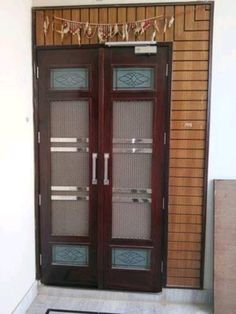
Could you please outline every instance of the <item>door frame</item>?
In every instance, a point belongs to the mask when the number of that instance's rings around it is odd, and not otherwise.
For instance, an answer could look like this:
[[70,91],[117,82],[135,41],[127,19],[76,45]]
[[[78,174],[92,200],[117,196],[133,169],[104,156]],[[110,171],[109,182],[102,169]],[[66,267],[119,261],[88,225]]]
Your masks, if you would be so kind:
[[[77,45],[49,46],[33,47],[33,110],[34,132],[34,167],[35,173],[34,182],[35,186],[34,190],[35,194],[35,239],[36,247],[35,245],[36,261],[36,279],[41,280],[41,263],[40,222],[40,201],[39,184],[40,182],[39,177],[40,173],[39,168],[39,122],[38,98],[39,94],[38,87],[38,69],[37,52],[41,50],[55,50],[62,49],[66,50],[85,49],[98,49],[99,61],[105,56],[100,52],[98,48],[111,49],[103,44],[92,44],[90,45],[83,45],[81,46]],[[167,85],[167,93],[166,98],[167,100],[166,107],[167,105],[165,126],[166,140],[163,150],[164,150],[164,164],[165,162],[163,189],[164,187],[164,203],[162,221],[163,225],[162,242],[162,287],[166,287],[167,275],[167,256],[168,234],[168,188],[169,166],[169,155],[170,121],[171,97],[171,84],[172,62],[172,42],[163,42],[161,43],[157,43],[157,47],[167,47],[168,49]],[[103,62],[99,62],[99,73],[103,70],[100,66]],[[102,274],[98,273],[98,282],[102,282],[99,278]],[[98,285],[98,288],[103,288]],[[100,123],[100,116],[99,118],[99,125]]]

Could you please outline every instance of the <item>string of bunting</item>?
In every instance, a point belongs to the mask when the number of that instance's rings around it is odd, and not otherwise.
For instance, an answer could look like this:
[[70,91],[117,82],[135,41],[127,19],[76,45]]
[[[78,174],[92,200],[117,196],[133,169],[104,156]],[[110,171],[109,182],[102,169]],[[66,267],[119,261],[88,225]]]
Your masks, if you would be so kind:
[[[104,43],[118,35],[123,40],[128,42],[130,33],[133,33],[136,39],[150,29],[152,30],[150,41],[155,41],[158,33],[165,33],[168,27],[170,29],[174,22],[174,17],[164,17],[163,15],[159,15],[151,18],[130,22],[107,24],[84,22],[75,21],[61,18],[54,16],[54,20],[50,23],[48,15],[46,16],[43,24],[43,29],[45,37],[47,36],[48,30],[51,23],[52,30],[54,30],[61,35],[61,42],[63,42],[64,37],[70,34],[77,36],[78,44],[81,45],[81,39],[83,36],[89,39],[93,38],[96,36],[98,37],[99,43]],[[61,26],[58,30],[56,27],[59,21],[61,22]]]

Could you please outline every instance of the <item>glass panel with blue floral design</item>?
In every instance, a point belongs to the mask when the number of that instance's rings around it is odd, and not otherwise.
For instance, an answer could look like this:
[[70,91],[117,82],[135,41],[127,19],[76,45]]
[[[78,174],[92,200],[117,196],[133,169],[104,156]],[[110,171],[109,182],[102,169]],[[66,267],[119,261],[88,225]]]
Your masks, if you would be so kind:
[[86,68],[58,68],[54,69],[51,69],[51,89],[58,90],[87,90],[88,88],[88,69]]
[[88,259],[89,261],[88,252],[88,246],[82,245],[53,245],[52,250],[52,263],[55,264],[60,265],[81,266],[88,266]]
[[113,71],[113,90],[153,90],[154,88],[154,68],[138,67],[126,67],[122,68],[114,68]]
[[150,249],[143,249],[123,248],[113,248],[112,251],[112,268],[127,269],[137,269],[142,270],[150,269],[151,252]]

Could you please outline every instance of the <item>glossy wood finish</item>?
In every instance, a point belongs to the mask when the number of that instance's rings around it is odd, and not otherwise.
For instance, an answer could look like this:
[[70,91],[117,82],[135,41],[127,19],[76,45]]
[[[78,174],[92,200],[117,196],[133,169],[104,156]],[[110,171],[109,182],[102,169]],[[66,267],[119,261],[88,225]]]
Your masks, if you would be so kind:
[[[98,139],[97,135],[98,121],[98,88],[97,81],[93,79],[99,76],[97,67],[98,61],[98,53],[97,49],[84,49],[79,52],[75,49],[69,50],[69,57],[65,58],[66,51],[61,49],[54,51],[51,50],[47,51],[39,50],[37,56],[40,72],[40,76],[38,80],[39,114],[39,129],[41,136],[39,153],[40,165],[40,183],[41,205],[40,209],[41,247],[42,261],[41,272],[42,276],[41,279],[43,283],[47,284],[91,286],[97,286],[97,192],[97,186],[91,184],[92,179],[91,166],[92,162],[91,153],[98,151]],[[50,139],[51,135],[50,120],[50,102],[54,100],[80,100],[87,99],[89,103],[89,143],[89,150],[90,154],[89,161],[90,166],[89,171],[89,236],[56,236],[52,235],[51,193],[51,166]],[[58,91],[50,90],[50,68],[61,67],[75,67],[84,66],[90,68],[89,81],[89,91]],[[52,265],[52,244],[85,244],[89,246],[89,267],[65,266]]]
[[[173,215],[176,215],[175,222],[181,214],[189,214],[194,221],[196,215],[201,218],[201,231],[195,235],[188,228],[188,224],[181,224],[181,231],[172,232],[166,228],[167,237],[165,242],[167,253],[164,268],[166,285],[170,287],[179,287],[202,288],[203,284],[204,252],[207,175],[209,120],[210,88],[211,69],[213,14],[214,2],[193,2],[183,3],[173,3],[145,4],[111,6],[107,5],[96,6],[70,7],[73,19],[80,20],[81,10],[89,9],[89,22],[99,22],[103,21],[118,22],[129,21],[156,15],[175,16],[175,21],[173,27],[167,30],[165,34],[158,33],[158,41],[165,42],[173,42],[173,51],[171,104],[170,153],[170,161],[169,192],[171,203],[168,210],[172,217],[173,225]],[[38,8],[33,11],[36,27],[35,32],[36,36],[35,45],[40,46],[51,45],[61,45],[60,41],[54,39],[59,36],[54,30],[54,36],[49,35],[47,39],[44,38],[42,26],[44,18],[49,12],[45,10],[53,10],[55,16],[62,16],[62,11],[69,8],[59,7],[61,8]],[[191,260],[192,266],[188,260],[184,260],[177,254],[183,252],[188,253],[187,241],[194,238],[194,242],[201,246],[193,251],[200,254],[201,269],[199,278],[194,278],[191,282],[191,277],[187,276],[178,265],[186,262],[189,268],[194,269],[199,264],[199,260]],[[181,250],[172,250],[173,245],[182,244]],[[196,204],[194,197],[200,197],[202,200],[201,204]],[[142,39],[150,40],[149,30]],[[72,46],[77,44],[76,39],[72,36]],[[97,37],[89,41],[89,43],[97,43]],[[183,196],[191,196],[191,203],[187,198]],[[176,269],[181,271],[174,276]],[[172,259],[173,252],[177,258]],[[102,9],[104,14],[99,13]],[[117,36],[114,40],[118,40]]]
[[[110,182],[109,186],[103,186],[104,196],[104,217],[106,217],[104,233],[104,287],[113,289],[151,291],[161,291],[162,285],[161,263],[162,259],[163,242],[162,238],[163,228],[163,221],[162,217],[163,213],[164,179],[164,168],[165,157],[164,132],[167,131],[167,115],[169,110],[168,101],[168,79],[166,75],[166,65],[169,61],[169,45],[162,44],[158,48],[157,54],[153,56],[141,55],[134,55],[134,48],[114,48],[105,50],[105,81],[104,79],[105,93],[104,120],[105,124],[103,153],[109,153],[110,157],[109,166]],[[151,222],[151,236],[150,240],[119,239],[112,239],[112,140],[113,136],[112,131],[112,105],[113,101],[123,101],[142,100],[149,100],[153,102],[153,139],[152,172],[151,185],[152,189]],[[113,91],[112,82],[113,69],[116,65],[117,67],[132,66],[137,66],[154,67],[155,73],[155,87],[154,91],[143,91],[139,90],[131,91]],[[111,250],[116,247],[125,248],[130,247],[146,249],[144,248],[151,248],[151,266],[150,270],[135,270],[113,269],[111,263]]]
[[[166,157],[166,151],[164,141],[164,132],[167,132],[167,116],[169,111],[168,100],[168,87],[169,81],[166,75],[166,65],[169,59],[170,45],[160,43],[157,55],[151,56],[135,56],[133,48],[120,48],[108,49],[100,48],[38,49],[37,57],[39,66],[40,76],[38,80],[39,98],[39,128],[41,136],[40,147],[40,193],[42,197],[42,204],[40,210],[42,269],[42,282],[47,284],[68,285],[146,291],[160,291],[162,287],[161,263],[163,258],[163,223],[162,218],[163,214],[164,176],[164,164]],[[112,201],[112,124],[113,117],[112,109],[112,100],[153,100],[153,147],[151,187],[154,192],[152,196],[151,233],[151,240],[111,239]],[[51,171],[50,156],[50,101],[57,100],[78,100],[80,99],[89,99],[90,103],[89,118],[89,152],[98,152],[98,186],[90,184],[89,189],[90,204],[89,237],[61,236],[52,236],[51,227],[52,222],[51,211],[50,175]],[[120,67],[127,66],[147,66],[154,67],[155,89],[150,91],[112,91],[113,64]],[[50,67],[73,67],[87,65],[91,69],[90,80],[90,87],[88,91],[58,91],[50,90]],[[111,269],[111,251],[113,247],[127,248],[127,247],[151,249],[151,265],[150,270],[139,270]],[[52,265],[52,244],[86,244],[90,246],[89,267],[81,267]],[[110,184],[106,186],[103,184],[104,174],[104,156],[106,152],[110,153],[109,168]],[[92,161],[90,155],[90,183],[91,181],[91,167]],[[100,81],[95,80],[98,76]]]

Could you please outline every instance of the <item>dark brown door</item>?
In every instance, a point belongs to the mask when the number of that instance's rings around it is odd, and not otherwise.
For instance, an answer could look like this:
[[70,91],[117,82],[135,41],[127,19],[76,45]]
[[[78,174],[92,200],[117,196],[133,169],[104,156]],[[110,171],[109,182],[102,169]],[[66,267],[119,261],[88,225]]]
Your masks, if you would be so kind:
[[125,48],[81,48],[38,51],[39,77],[39,119],[40,141],[41,246],[42,258],[42,282],[49,284],[56,284],[145,291],[161,291],[162,239],[162,216],[164,188],[166,114],[168,110],[166,66],[168,62],[168,47],[158,47],[156,55],[135,55],[134,48]]

